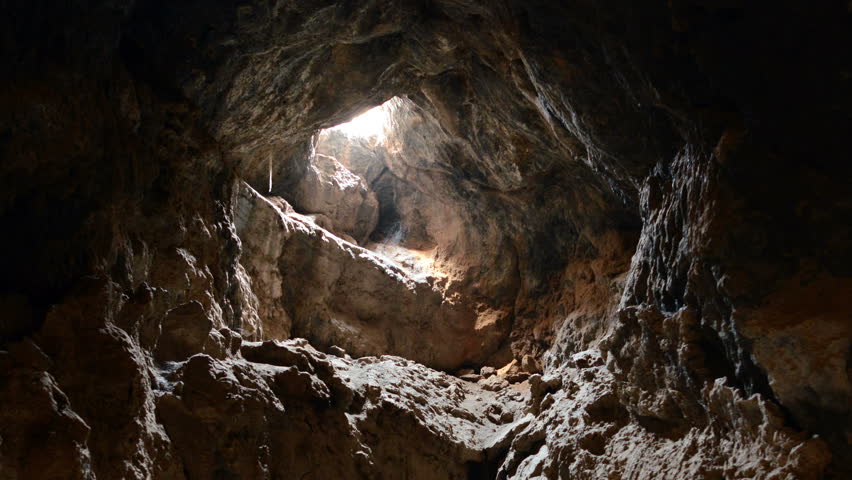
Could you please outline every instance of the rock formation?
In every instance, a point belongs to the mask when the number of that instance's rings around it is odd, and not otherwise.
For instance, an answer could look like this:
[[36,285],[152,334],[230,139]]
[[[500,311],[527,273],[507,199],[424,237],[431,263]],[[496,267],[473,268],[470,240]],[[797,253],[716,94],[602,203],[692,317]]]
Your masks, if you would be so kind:
[[[0,246],[0,479],[112,478],[843,479],[852,477],[852,180],[850,14],[848,3],[672,1],[667,2],[514,0],[231,2],[118,0],[111,2],[10,2],[0,9],[0,215],[4,229]],[[389,117],[383,138],[361,139],[326,130],[382,103]]]

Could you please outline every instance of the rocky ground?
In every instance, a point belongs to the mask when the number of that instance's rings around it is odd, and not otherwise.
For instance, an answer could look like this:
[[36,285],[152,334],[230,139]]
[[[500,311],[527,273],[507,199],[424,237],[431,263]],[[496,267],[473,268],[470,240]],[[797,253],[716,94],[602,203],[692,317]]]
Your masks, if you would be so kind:
[[[671,2],[506,0],[231,2],[137,0],[46,2],[32,0],[0,6],[0,436],[0,479],[113,478],[377,478],[846,479],[852,471],[852,321],[852,242],[850,189],[850,9],[846,2]],[[382,142],[354,141],[319,133],[389,99],[390,133]]]

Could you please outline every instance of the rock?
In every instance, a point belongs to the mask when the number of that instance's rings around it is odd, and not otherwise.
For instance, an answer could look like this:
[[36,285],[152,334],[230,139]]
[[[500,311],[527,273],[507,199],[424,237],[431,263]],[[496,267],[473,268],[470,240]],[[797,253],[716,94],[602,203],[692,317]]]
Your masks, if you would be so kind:
[[350,171],[362,178],[366,185],[371,185],[382,173],[385,168],[382,157],[381,142],[376,138],[366,138],[350,135],[337,129],[325,129],[319,133],[316,146],[316,153],[334,158]]
[[285,344],[274,341],[267,341],[262,343],[247,342],[243,343],[241,350],[242,356],[247,360],[251,362],[267,364],[288,367],[292,366],[304,371],[311,373],[315,373],[315,364],[310,361],[311,357],[301,352],[300,348],[304,349],[305,345],[295,341],[289,342],[290,347]]
[[[263,319],[263,338],[284,339],[293,334],[307,338],[322,350],[336,344],[355,357],[392,353],[416,360],[435,368],[453,370],[464,364],[479,363],[492,354],[491,350],[478,348],[482,334],[477,322],[477,314],[470,306],[447,301],[436,280],[391,261],[387,257],[346,242],[295,213],[288,213],[244,184],[241,188],[239,207],[245,220],[239,232],[246,238],[244,258],[251,271],[262,272],[253,278],[253,286],[260,302],[265,305],[261,310],[271,316]],[[458,344],[435,340],[450,329],[457,333]],[[306,284],[312,285],[310,289],[300,288]],[[490,343],[497,348],[496,337]]]
[[[312,2],[118,2],[17,2],[0,20],[4,71],[0,115],[0,311],[0,477],[17,478],[673,478],[852,478],[849,290],[852,276],[850,164],[849,2],[774,2],[771,9],[734,2],[463,2]],[[314,134],[391,98],[386,141],[326,145],[322,152]],[[512,365],[474,384],[433,370],[508,363]],[[320,354],[312,345],[368,356],[356,361]]]
[[[16,472],[25,478],[58,478],[81,479],[92,478],[91,453],[87,445],[91,429],[70,407],[68,398],[59,388],[55,379],[46,372],[31,369],[4,368],[0,380],[0,422],[3,442],[0,446],[0,459],[6,472]],[[32,432],[37,429],[48,429],[52,433],[47,441],[40,444],[40,448],[28,448]]]
[[555,396],[551,393],[547,393],[541,400],[538,408],[540,412],[546,410],[549,408],[555,403]]
[[162,332],[157,345],[155,356],[160,361],[179,361],[187,358],[195,353],[204,351],[206,346],[216,352],[221,357],[224,353],[224,337],[217,332],[212,331],[213,325],[199,302],[193,301],[175,308],[168,311],[162,323]]
[[497,370],[497,375],[510,383],[519,383],[525,381],[530,376],[529,372],[522,371],[518,361],[514,358],[512,361],[503,367]]
[[603,365],[604,362],[600,352],[592,350],[579,352],[571,356],[571,361],[577,368],[584,369]]
[[513,360],[496,371],[498,376],[504,376],[518,372],[519,368],[517,360],[513,358]]
[[487,378],[491,376],[496,374],[496,369],[493,367],[488,366],[484,366],[480,368],[480,372],[479,372],[482,377]]
[[480,380],[480,385],[485,389],[491,391],[495,391],[495,392],[508,387],[509,386],[509,382],[499,376],[491,376]]
[[[537,413],[541,410],[546,409],[544,405],[544,399],[549,395],[558,391],[562,385],[562,380],[560,376],[548,377],[543,377],[537,373],[529,376],[531,406],[533,411]],[[553,400],[552,398],[547,402],[552,404]]]
[[[187,468],[191,474],[205,475],[216,470],[243,475],[266,471],[273,475],[314,473],[333,476],[363,470],[372,475],[391,469],[414,478],[437,475],[441,472],[465,475],[464,461],[438,462],[434,458],[446,458],[445,441],[453,431],[459,436],[452,440],[459,459],[482,456],[491,448],[485,439],[498,434],[498,426],[510,422],[521,403],[484,390],[478,387],[397,357],[383,357],[374,362],[352,361],[324,355],[299,341],[245,345],[246,351],[278,352],[278,359],[290,355],[289,367],[237,360],[219,361],[205,355],[195,355],[171,375],[171,381],[183,383],[182,390],[163,395],[157,399],[158,414],[181,456],[192,459]],[[266,453],[269,447],[288,441],[307,442],[308,447],[298,455],[273,456]],[[392,411],[396,427],[381,437],[363,436],[358,432],[383,431],[383,417]],[[343,455],[340,461],[312,462],[313,452],[329,451]],[[476,421],[476,411],[491,411],[498,424],[481,424]],[[328,365],[329,369],[320,375],[305,369],[312,365]],[[205,450],[227,452],[215,461],[204,455]],[[415,432],[424,433],[414,445],[404,440]],[[214,428],[223,435],[199,435],[205,428]],[[248,409],[241,416],[229,413],[236,407]],[[268,429],[269,424],[290,426],[285,429]],[[391,438],[397,445],[392,448],[382,446]],[[354,399],[351,403],[339,401],[341,395]],[[353,413],[351,424],[343,412]],[[240,432],[238,439],[227,440],[236,432]],[[400,450],[405,453],[405,460],[399,458]],[[411,459],[417,459],[417,465],[410,465]]]
[[230,355],[234,355],[239,354],[242,343],[242,336],[238,333],[228,328],[223,328],[218,331],[224,338],[226,347]]
[[224,359],[231,353],[229,344],[230,340],[216,330],[211,330],[208,334],[208,338],[204,344],[203,351],[207,354],[214,358],[220,359]]
[[327,230],[353,238],[360,244],[364,243],[377,225],[379,214],[379,206],[375,194],[370,189],[364,179],[353,173],[333,157],[317,153],[311,160],[305,175],[294,188],[288,199],[300,213],[319,214],[323,221],[317,220],[317,224]]
[[530,355],[525,355],[522,359],[521,365],[521,369],[525,372],[530,373],[537,373],[541,372],[541,368],[538,362],[535,358]]
[[498,404],[493,404],[488,406],[486,410],[486,416],[488,420],[495,424],[500,425],[511,423],[514,419],[514,413],[510,410],[505,410]]
[[[279,212],[294,213],[289,204],[282,200],[274,198],[267,201],[251,188],[239,188],[235,193],[235,227],[242,240],[242,253],[241,262],[244,267],[246,280],[250,282],[249,289],[254,298],[258,320],[258,330],[248,338],[252,340],[273,339],[285,340],[291,337],[292,320],[282,301],[283,292],[281,285],[283,275],[277,261],[282,255],[286,230],[277,226],[282,222]],[[267,208],[256,208],[259,204]]]
[[345,350],[335,345],[333,345],[328,349],[328,353],[335,356],[339,357],[344,358],[347,356]]

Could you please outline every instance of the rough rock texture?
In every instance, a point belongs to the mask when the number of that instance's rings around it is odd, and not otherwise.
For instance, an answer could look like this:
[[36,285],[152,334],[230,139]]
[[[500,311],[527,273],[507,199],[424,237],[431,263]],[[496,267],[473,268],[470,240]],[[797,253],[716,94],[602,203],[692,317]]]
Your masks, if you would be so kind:
[[[851,281],[852,166],[849,2],[590,1],[510,0],[401,0],[271,2],[7,1],[0,13],[0,272],[0,479],[45,478],[848,478],[852,476]],[[383,168],[359,165],[358,146],[314,152],[316,133],[396,96],[393,136],[369,149]],[[459,380],[411,360],[458,372]],[[443,273],[429,280],[421,266]]]
[[[342,177],[356,176],[375,193],[380,214],[378,224],[365,247],[413,271],[439,278],[444,295],[455,303],[474,307],[481,354],[466,361],[480,364],[484,359],[498,367],[511,360],[511,346],[519,360],[526,355],[541,356],[553,343],[550,338],[561,332],[560,347],[568,349],[585,348],[599,340],[609,325],[596,320],[609,315],[616,306],[636,236],[632,231],[577,230],[570,217],[582,204],[579,199],[567,195],[561,185],[538,185],[528,178],[526,189],[500,195],[465,177],[458,162],[473,150],[463,150],[458,139],[446,133],[437,120],[409,99],[395,98],[383,106],[389,116],[384,138],[361,139],[348,137],[332,129],[321,132],[316,141],[316,156],[307,156],[308,168],[296,185],[316,185],[312,172],[329,161],[335,161]],[[566,252],[541,251],[535,243],[573,249],[571,265],[562,265]],[[345,230],[338,224],[312,215],[321,226],[346,238]],[[313,211],[300,206],[300,198],[295,197],[294,209],[305,214]],[[240,234],[248,243],[256,234]],[[430,341],[445,344],[440,334]],[[466,336],[456,339],[459,344],[469,343]],[[254,255],[249,251],[243,257],[245,263]],[[396,354],[408,356],[405,350],[391,350]],[[323,341],[330,344],[340,340],[332,338]]]
[[[157,393],[157,416],[174,441],[175,449],[190,477],[209,478],[225,475],[258,478],[337,478],[382,476],[389,471],[402,478],[467,478],[467,463],[483,462],[488,452],[511,431],[512,426],[477,415],[480,410],[505,409],[508,413],[523,407],[523,395],[510,389],[494,393],[397,357],[367,358],[355,361],[323,356],[302,340],[283,344],[271,342],[243,344],[242,353],[246,360],[219,361],[201,354],[163,373],[164,384]],[[407,435],[418,434],[419,443],[408,443]],[[329,455],[340,460],[330,463]]]
[[374,194],[360,177],[355,175],[333,157],[317,153],[306,174],[296,186],[293,193],[294,205],[301,211],[327,217],[329,229],[349,235],[360,243],[365,242],[376,226],[379,214],[377,201]]
[[282,199],[267,200],[244,183],[238,194],[236,223],[238,232],[243,239],[243,261],[252,280],[252,288],[262,300],[259,312],[263,322],[263,338],[284,339],[294,336],[304,337],[323,349],[336,345],[356,356],[375,355],[390,352],[436,368],[453,370],[464,364],[481,363],[498,348],[501,337],[479,321],[475,311],[468,305],[450,298],[441,288],[446,282],[439,272],[411,270],[394,262],[385,256],[371,252],[339,238],[318,226],[308,217],[298,214]]
[[586,479],[609,478],[810,478],[819,478],[818,473],[828,461],[829,455],[823,443],[785,428],[782,413],[773,405],[755,395],[747,399],[720,381],[707,385],[701,397],[706,406],[705,420],[674,434],[658,429],[652,418],[631,414],[620,401],[613,387],[618,385],[607,370],[597,351],[577,352],[563,367],[543,377],[536,375],[530,378],[534,418],[519,431],[498,474],[498,478],[571,478]]

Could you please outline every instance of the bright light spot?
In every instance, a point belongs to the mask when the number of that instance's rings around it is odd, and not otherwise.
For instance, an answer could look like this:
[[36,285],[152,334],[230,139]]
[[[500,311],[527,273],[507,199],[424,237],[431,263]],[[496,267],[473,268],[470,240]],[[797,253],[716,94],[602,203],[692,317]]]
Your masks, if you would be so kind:
[[328,129],[334,131],[339,131],[350,137],[358,137],[367,139],[375,137],[378,140],[382,140],[384,136],[384,131],[387,124],[388,116],[388,109],[384,104],[371,109],[355,118],[349,122]]

